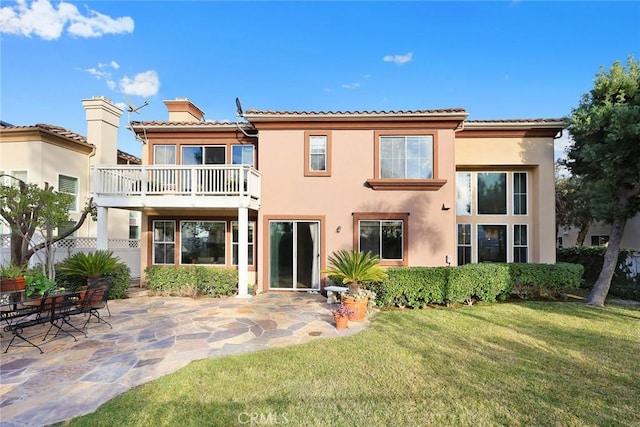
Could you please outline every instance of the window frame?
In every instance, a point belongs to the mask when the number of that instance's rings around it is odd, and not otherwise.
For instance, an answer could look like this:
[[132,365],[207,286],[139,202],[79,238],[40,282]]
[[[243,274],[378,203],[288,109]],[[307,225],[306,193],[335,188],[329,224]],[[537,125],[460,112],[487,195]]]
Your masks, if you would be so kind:
[[[473,228],[471,223],[456,223],[456,243],[457,265],[459,266],[470,263],[474,263],[473,252]],[[462,225],[468,228],[469,243],[460,242],[460,232],[459,230]],[[460,255],[459,252],[461,248],[469,248],[469,252],[470,250],[468,261],[461,263]]]
[[[221,165],[225,165],[229,164],[228,161],[227,144],[185,144],[180,146],[180,154],[179,165],[194,166]],[[201,148],[202,152],[201,164],[184,164],[184,150],[193,148]],[[206,158],[205,151],[208,148],[216,148],[221,149],[224,154],[224,161],[221,163],[205,163]]]
[[[305,141],[304,146],[304,176],[309,177],[327,177],[331,176],[331,168],[332,158],[331,154],[332,150],[332,133],[329,131],[305,131],[304,136]],[[321,171],[316,171],[311,169],[311,149],[310,145],[312,137],[325,137],[325,170]]]
[[[179,220],[179,237],[178,239],[180,251],[178,255],[178,265],[197,265],[208,266],[223,267],[228,265],[228,241],[227,237],[228,231],[228,220],[208,219],[200,218],[198,219],[183,219]],[[213,263],[183,263],[182,254],[182,248],[184,247],[183,236],[183,225],[186,223],[220,223],[224,225],[223,238],[222,242],[224,245],[223,256],[225,262],[219,263],[211,262]]]
[[[151,265],[176,265],[176,247],[177,235],[178,231],[176,228],[176,220],[164,219],[153,219],[151,227]],[[173,241],[156,241],[155,237],[155,233],[156,229],[155,224],[160,222],[167,223],[173,223]],[[155,263],[156,244],[173,245],[173,254],[174,256],[170,263],[169,262],[159,263]]]
[[[443,185],[447,183],[447,179],[439,179],[438,154],[438,132],[431,130],[421,130],[401,129],[395,130],[374,131],[374,163],[373,178],[367,180],[367,184],[374,190],[399,191],[413,190],[424,191],[438,191]],[[401,136],[405,137],[414,136],[430,136],[432,139],[432,179],[405,179],[381,178],[380,171],[380,161],[381,137],[391,137],[393,136]]]
[[[456,216],[471,216],[474,211],[474,195],[473,176],[473,172],[469,171],[456,171]],[[469,204],[468,209],[461,213],[460,209],[460,181],[459,176],[463,174],[468,176],[468,189],[465,189],[465,193],[469,190],[467,195]]]
[[[527,171],[512,171],[511,187],[512,203],[512,207],[511,211],[513,216],[529,216],[529,175]],[[524,175],[525,179],[525,185],[524,192],[520,192],[516,193],[516,175]],[[516,203],[516,197],[524,195],[524,213],[518,213],[515,208],[520,205]]]
[[[253,227],[248,229],[248,244],[251,248],[253,255],[251,259],[253,261],[248,264],[251,268],[255,266],[256,252],[255,253],[256,242],[256,221],[252,220],[248,220],[248,225]],[[239,242],[234,241],[234,227],[238,226],[238,220],[234,220],[230,221],[231,257],[231,265],[237,267],[238,263],[234,261],[234,248],[238,245],[238,255],[239,253]]]
[[[523,224],[519,223],[517,224],[513,224],[512,231],[512,255],[511,262],[518,263],[529,263],[529,244],[530,240],[529,233],[529,224]],[[526,240],[525,244],[520,243],[516,245],[516,237],[519,233],[516,232],[516,227],[525,227],[525,236]],[[516,260],[516,248],[525,248],[526,261]]]
[[[178,161],[177,154],[177,148],[176,144],[158,144],[153,146],[153,165],[176,165]],[[157,155],[157,149],[160,148],[168,148],[166,147],[173,148],[173,163],[158,163],[157,160],[158,156]]]
[[[80,188],[80,179],[77,177],[60,173],[58,173],[58,191],[62,193],[73,195],[74,199],[72,207],[68,211],[71,213],[78,213],[80,209],[79,210]],[[76,193],[67,192],[62,190],[61,185],[61,181],[60,181],[62,177],[70,179],[75,181]]]
[[[594,234],[590,236],[590,246],[605,246],[607,245],[609,241],[610,235],[600,234]],[[598,243],[596,244],[594,243],[594,239],[598,239]]]
[[409,266],[409,213],[397,213],[353,213],[353,248],[359,252],[360,250],[360,227],[359,225],[361,221],[402,221],[402,260],[392,260],[380,259],[380,265],[385,266]]
[[[478,216],[482,217],[495,216],[499,216],[504,217],[511,216],[510,203],[510,194],[512,195],[514,191],[509,191],[512,186],[512,184],[510,188],[509,181],[509,171],[500,171],[484,170],[475,171],[475,187],[472,191],[472,195],[474,200],[476,210],[475,213]],[[480,198],[478,180],[481,174],[503,174],[505,177],[505,213],[480,213]]]
[[[476,245],[476,255],[475,260],[477,263],[484,262],[511,262],[510,237],[510,228],[508,223],[502,223],[490,222],[484,223],[475,223],[476,233],[476,237],[475,241]],[[505,234],[504,243],[505,261],[494,261],[488,260],[484,261],[480,261],[481,247],[479,239],[480,237],[480,227],[485,227],[487,226],[504,227]]]
[[[255,161],[256,153],[255,146],[252,144],[231,144],[230,147],[230,159],[231,163],[229,164],[238,165],[247,165],[255,168]],[[246,163],[236,163],[234,160],[234,151],[236,147],[243,149],[249,146],[250,146],[252,151],[252,160],[250,164]]]

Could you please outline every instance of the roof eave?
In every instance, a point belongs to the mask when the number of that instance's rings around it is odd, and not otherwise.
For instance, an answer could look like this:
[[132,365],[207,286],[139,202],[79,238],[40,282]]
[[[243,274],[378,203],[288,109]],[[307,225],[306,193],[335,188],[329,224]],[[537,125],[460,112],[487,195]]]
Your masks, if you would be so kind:
[[328,122],[359,121],[436,121],[447,120],[464,121],[469,114],[465,112],[434,112],[432,113],[406,113],[386,114],[382,113],[378,114],[365,113],[359,114],[355,113],[345,114],[336,113],[332,114],[274,114],[246,113],[242,116],[250,122],[307,122],[311,121]]

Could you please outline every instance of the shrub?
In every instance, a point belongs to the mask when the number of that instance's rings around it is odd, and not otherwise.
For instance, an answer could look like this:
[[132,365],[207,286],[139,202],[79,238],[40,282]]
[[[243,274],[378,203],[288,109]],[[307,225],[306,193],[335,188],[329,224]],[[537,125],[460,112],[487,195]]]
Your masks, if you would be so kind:
[[402,268],[391,268],[387,270],[388,277],[381,282],[368,284],[367,287],[377,293],[377,304],[383,306],[405,306],[411,308],[422,308],[429,303],[444,303],[445,290],[449,274],[451,269],[447,267],[434,267],[430,268],[420,267],[406,267]]
[[536,264],[514,263],[509,265],[510,275],[513,281],[513,293],[524,299],[533,296],[547,297],[552,299],[558,297],[564,290],[572,288],[578,288],[582,281],[582,277],[584,269],[580,264],[565,263],[549,264]]
[[98,278],[112,271],[118,264],[120,259],[114,255],[112,251],[104,250],[95,250],[97,251],[87,253],[79,252],[75,254],[63,261],[59,268],[63,272],[68,275],[84,276],[88,279],[93,279]]
[[130,269],[127,265],[123,263],[118,263],[115,268],[104,276],[112,279],[112,285],[109,294],[109,299],[122,299],[127,298],[127,291],[130,285],[131,281],[131,274]]
[[234,295],[237,291],[237,287],[238,279],[237,270],[233,269],[198,266],[161,266],[157,265],[146,268],[145,271],[147,278],[147,286],[151,290],[170,295],[189,296],[193,296],[197,294],[204,294],[216,296]]
[[508,295],[511,290],[512,284],[511,278],[509,272],[508,264],[498,263],[480,263],[478,264],[468,264],[458,267],[454,267],[449,277],[446,296],[446,302],[471,303],[475,297],[481,301],[495,301],[496,298]]
[[[602,268],[606,247],[602,246],[576,246],[574,247],[557,249],[557,258],[558,262],[568,262],[582,265],[584,269],[582,288],[590,290],[597,280]],[[617,262],[611,282],[609,294],[620,297],[640,300],[640,275],[633,278],[630,277],[630,271],[627,259],[634,251],[626,249],[620,249]]]

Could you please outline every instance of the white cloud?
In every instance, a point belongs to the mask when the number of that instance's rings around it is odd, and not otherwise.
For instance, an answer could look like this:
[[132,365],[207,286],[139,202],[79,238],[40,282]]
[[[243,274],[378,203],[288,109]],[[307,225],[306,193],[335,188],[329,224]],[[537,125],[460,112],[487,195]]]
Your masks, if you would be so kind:
[[73,36],[82,37],[99,37],[106,34],[132,33],[134,28],[134,22],[132,18],[126,17],[113,18],[95,11],[88,9],[86,15],[82,15],[73,4],[62,1],[55,8],[49,0],[35,0],[30,3],[25,0],[18,0],[16,6],[7,6],[0,8],[0,33],[19,35],[30,37],[33,35],[46,40],[57,40],[62,34],[67,25],[67,33]]
[[356,82],[355,83],[349,84],[342,84],[342,86],[341,87],[345,89],[357,89],[360,87],[360,83]]
[[112,68],[116,69],[116,70],[120,68],[119,64],[117,62],[113,61],[111,61],[110,64]]
[[384,56],[383,61],[386,62],[392,62],[396,64],[397,65],[404,65],[404,64],[412,61],[413,59],[413,52],[409,52],[403,55],[398,54],[394,55],[388,55]]
[[132,78],[126,76],[120,80],[119,85],[121,92],[127,95],[136,95],[146,97],[157,94],[159,89],[160,82],[157,74],[154,70],[150,70],[140,73],[139,73]]
[[572,145],[573,141],[570,135],[566,129],[562,132],[562,136],[554,141],[554,160],[562,159],[566,159],[566,155],[568,150]]

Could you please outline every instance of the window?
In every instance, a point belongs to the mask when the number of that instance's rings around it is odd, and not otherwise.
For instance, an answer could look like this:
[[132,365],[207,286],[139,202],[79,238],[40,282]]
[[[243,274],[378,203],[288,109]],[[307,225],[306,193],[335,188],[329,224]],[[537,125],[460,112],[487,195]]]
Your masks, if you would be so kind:
[[[254,265],[254,245],[255,221],[249,221],[248,226],[248,265]],[[237,221],[232,221],[232,265],[238,265],[238,252],[239,248],[238,237],[238,225]]]
[[129,211],[129,239],[140,239],[140,225],[139,227],[141,213],[139,212]]
[[456,172],[456,189],[457,193],[456,208],[456,215],[471,215],[472,209],[472,197],[471,176],[471,172]]
[[304,175],[307,176],[331,176],[331,160],[330,156],[331,150],[331,133],[315,132],[305,132],[305,147],[304,152],[305,156]]
[[601,246],[606,245],[609,241],[609,235],[592,235],[591,238],[591,246]]
[[507,215],[507,174],[503,172],[477,172],[477,207],[479,215]]
[[528,226],[525,224],[514,224],[513,253],[513,262],[520,263],[528,263]]
[[70,204],[68,210],[73,212],[77,212],[79,210],[78,205],[78,179],[76,178],[63,175],[59,175],[58,180],[58,187],[60,192],[69,194],[74,197]]
[[20,180],[27,183],[27,170],[14,170],[12,171],[0,171],[0,175],[6,175],[1,177],[0,178],[0,184],[7,185],[19,185]]
[[226,222],[222,221],[181,221],[181,248],[180,246],[181,254],[180,264],[209,264],[224,265],[226,262]]
[[417,135],[415,136],[380,136],[379,155],[379,170],[381,179],[431,179],[434,177],[433,168],[433,136],[427,135],[421,136]]
[[478,225],[477,228],[478,250],[478,262],[507,262],[507,225]]
[[181,151],[181,164],[186,165],[218,164],[225,164],[226,160],[226,146],[182,146]]
[[408,265],[408,240],[406,235],[408,227],[408,214],[404,213],[393,214],[383,213],[379,214],[373,213],[356,213],[354,216],[354,247],[361,252],[365,252],[369,251],[379,256],[382,265]]
[[[77,222],[75,221],[65,221],[57,230],[57,236],[61,236],[72,228],[76,226]],[[77,230],[76,230],[67,237],[76,237],[77,235]]]
[[457,224],[457,265],[463,265],[472,262],[471,256],[472,256],[471,229],[471,224]]
[[176,145],[155,145],[154,148],[154,164],[162,165],[165,164],[176,164]]
[[243,145],[232,145],[232,163],[237,164],[255,166],[254,159],[254,146],[250,144]]
[[175,264],[175,221],[157,220],[153,222],[153,264]]
[[527,172],[513,172],[513,215],[527,215]]

